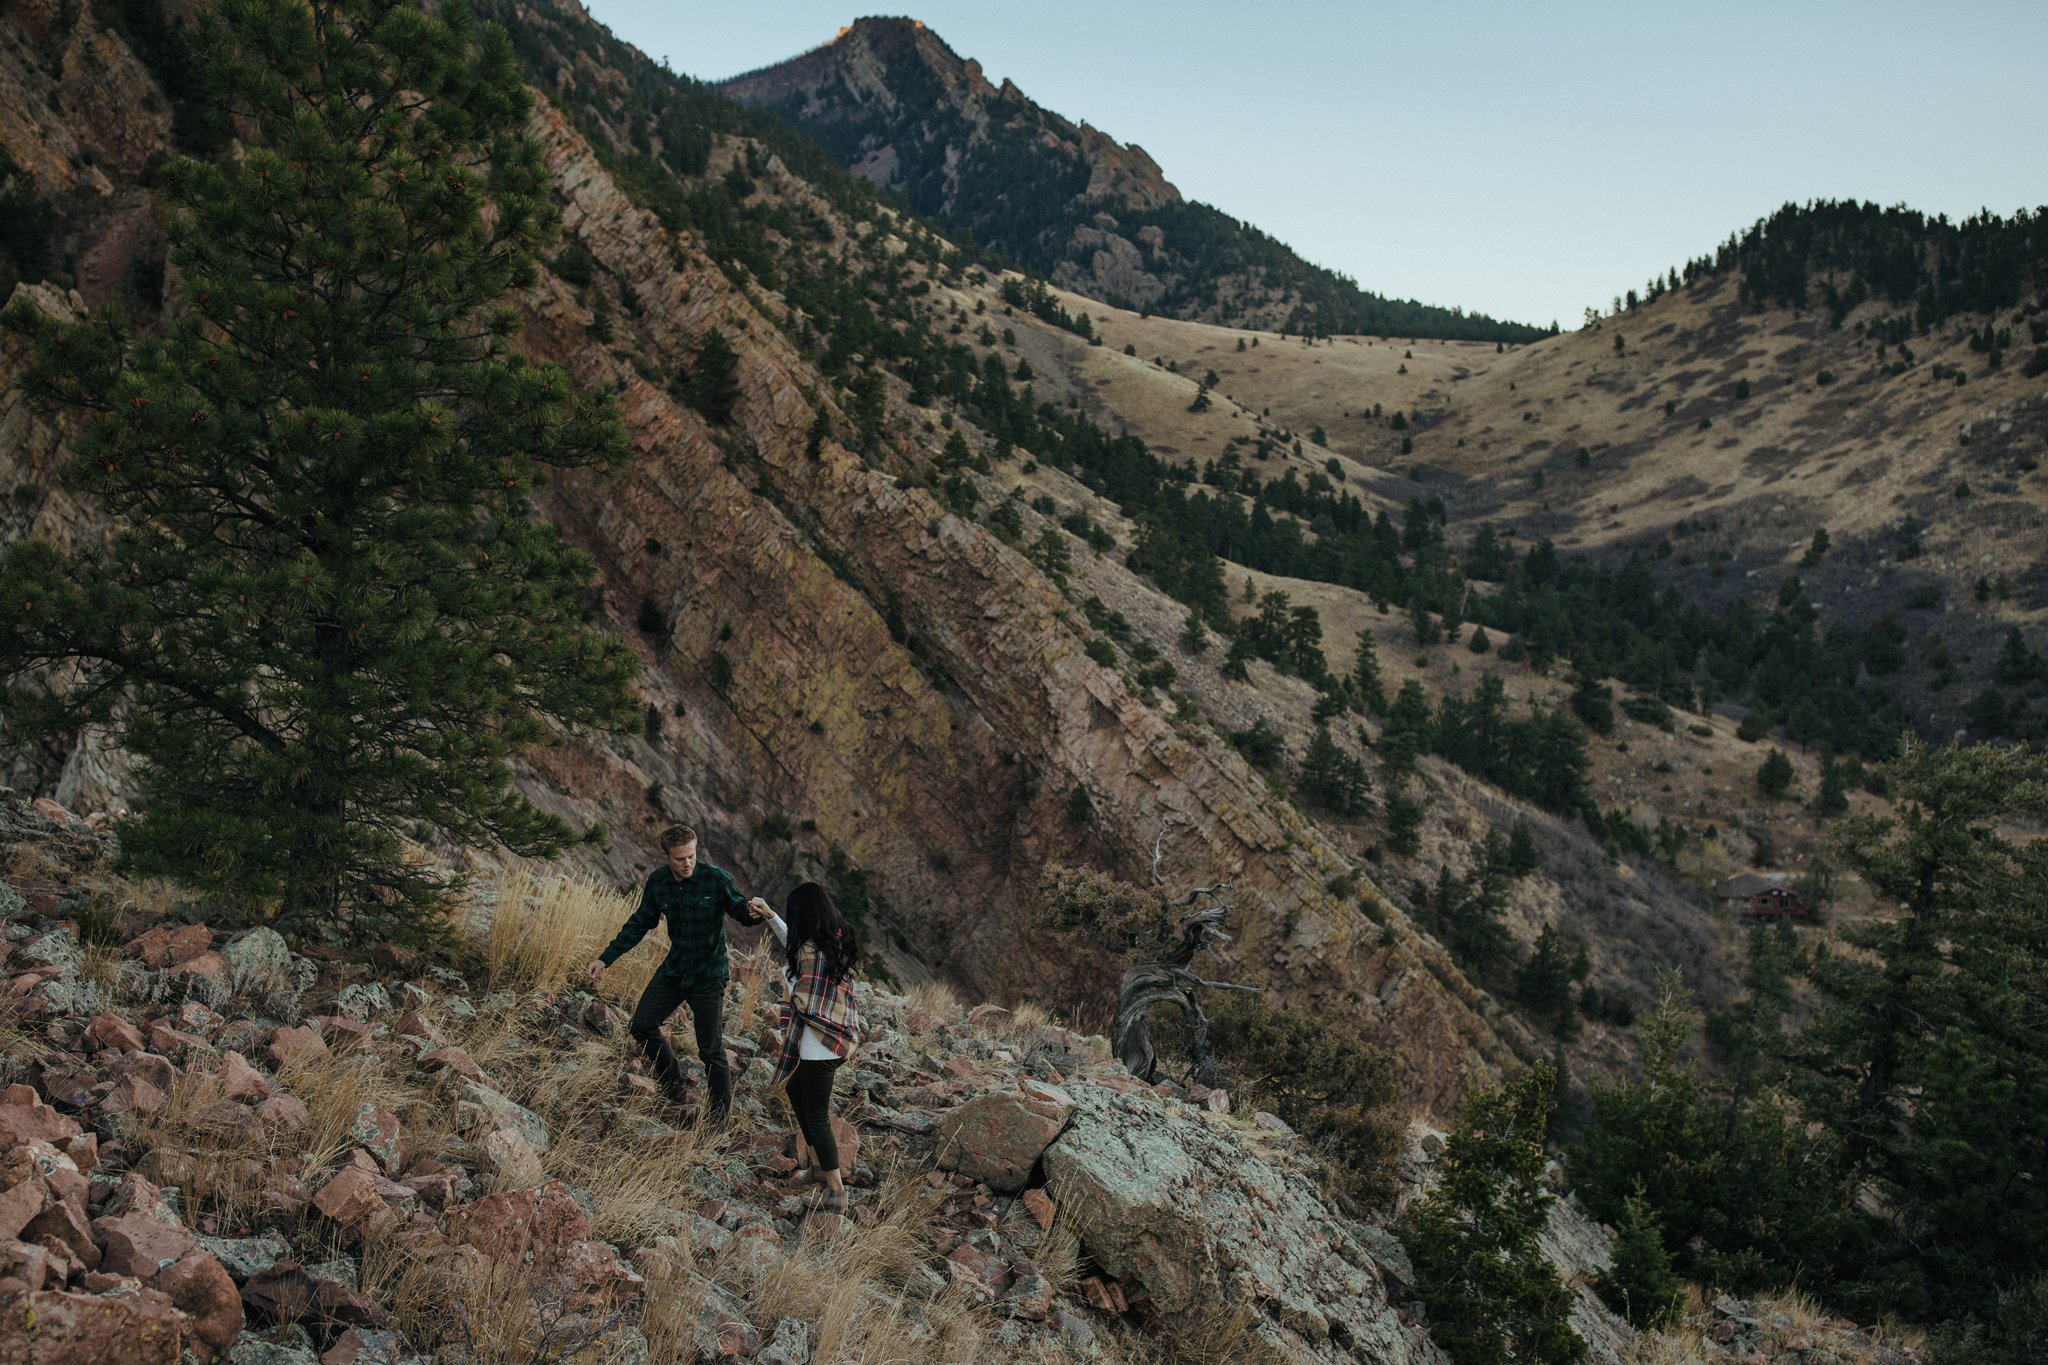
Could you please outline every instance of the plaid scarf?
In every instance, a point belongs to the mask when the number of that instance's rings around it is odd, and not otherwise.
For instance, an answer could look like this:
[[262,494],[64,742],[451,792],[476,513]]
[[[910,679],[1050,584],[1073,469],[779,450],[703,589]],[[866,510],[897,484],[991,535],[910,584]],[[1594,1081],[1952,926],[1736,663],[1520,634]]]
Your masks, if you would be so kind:
[[780,1084],[797,1069],[805,1025],[809,1025],[826,1048],[842,1059],[850,1055],[860,1041],[859,1019],[850,981],[827,977],[823,955],[809,944],[800,961],[789,1004],[791,1015],[772,1084]]

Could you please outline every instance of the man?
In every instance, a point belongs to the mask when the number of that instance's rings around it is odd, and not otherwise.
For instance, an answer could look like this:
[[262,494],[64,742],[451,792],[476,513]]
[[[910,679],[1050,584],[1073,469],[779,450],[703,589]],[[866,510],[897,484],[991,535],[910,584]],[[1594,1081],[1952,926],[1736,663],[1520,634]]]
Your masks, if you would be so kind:
[[722,1033],[722,1010],[729,973],[724,917],[749,926],[766,922],[767,902],[743,898],[729,873],[698,858],[697,835],[689,827],[675,826],[660,835],[666,863],[649,875],[638,907],[602,955],[588,964],[587,977],[596,984],[605,968],[636,946],[658,922],[665,920],[671,947],[640,999],[630,1025],[631,1034],[653,1062],[659,1083],[672,1100],[681,1103],[683,1090],[678,1059],[660,1028],[683,1002],[690,1006],[698,1052],[706,1070],[712,1118],[722,1122],[731,1107],[731,1080]]

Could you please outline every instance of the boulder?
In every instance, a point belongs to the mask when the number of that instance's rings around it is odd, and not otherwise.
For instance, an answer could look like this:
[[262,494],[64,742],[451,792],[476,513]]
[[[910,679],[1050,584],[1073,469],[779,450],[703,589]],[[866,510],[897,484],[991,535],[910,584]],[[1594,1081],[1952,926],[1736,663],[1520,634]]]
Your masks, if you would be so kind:
[[183,1259],[198,1248],[193,1235],[181,1226],[140,1213],[128,1213],[117,1217],[102,1216],[90,1224],[91,1235],[104,1247],[104,1256],[98,1268],[105,1273],[132,1276],[143,1281],[150,1281],[163,1270]]
[[277,1030],[265,1054],[273,1067],[310,1064],[331,1056],[327,1043],[313,1029],[304,1027],[285,1027]]
[[456,1128],[466,1133],[478,1128],[488,1131],[507,1126],[517,1129],[537,1154],[548,1151],[549,1136],[544,1122],[537,1115],[488,1087],[465,1081],[459,1088],[459,1098],[456,1108]]
[[435,1045],[437,1049],[446,1046],[446,1039],[439,1029],[415,1008],[403,1014],[393,1027],[397,1033],[422,1039]]
[[369,1153],[386,1175],[395,1175],[405,1167],[405,1153],[401,1137],[401,1125],[399,1119],[387,1110],[372,1104],[363,1104],[349,1127],[348,1137]]
[[291,1095],[277,1095],[254,1106],[253,1112],[258,1121],[267,1128],[285,1132],[292,1132],[304,1127],[310,1120],[309,1111],[302,1101]]
[[100,1208],[102,1218],[113,1218],[139,1214],[173,1226],[182,1225],[179,1216],[170,1207],[161,1190],[140,1171],[124,1172],[115,1183],[115,1188]]
[[256,1141],[262,1134],[262,1126],[249,1106],[233,1100],[219,1100],[206,1106],[193,1115],[192,1124],[196,1131],[219,1142],[228,1143],[246,1143]]
[[1390,1306],[1375,1262],[1301,1171],[1272,1161],[1236,1130],[1178,1118],[1179,1106],[1153,1095],[1084,1085],[1071,1088],[1075,1111],[1067,1128],[1043,1155],[1050,1188],[1058,1191],[1060,1220],[1078,1231],[1089,1254],[1128,1293],[1141,1292],[1168,1330],[1192,1325],[1221,1306],[1259,1306],[1253,1329],[1265,1347],[1290,1362],[1326,1358],[1328,1337],[1344,1340],[1357,1359],[1410,1363],[1441,1358],[1401,1323]]
[[272,1091],[269,1081],[249,1063],[241,1053],[229,1049],[221,1054],[220,1063],[204,1082],[207,1091],[222,1099],[237,1100],[253,1106],[271,1098]]
[[188,1319],[159,1291],[146,1289],[107,1296],[47,1290],[20,1296],[0,1308],[0,1358],[13,1365],[179,1365]]
[[331,1050],[337,1053],[368,1052],[375,1041],[375,1029],[355,1018],[343,1015],[315,1016],[311,1021]]
[[101,1268],[102,1253],[95,1239],[94,1229],[84,1208],[82,1194],[73,1197],[54,1200],[24,1227],[20,1235],[21,1241],[63,1245],[70,1258],[88,1269]]
[[202,1360],[226,1349],[243,1330],[243,1309],[236,1285],[225,1268],[204,1250],[196,1250],[158,1273],[153,1286],[167,1296],[175,1307],[190,1317],[189,1331],[206,1349],[199,1352]]
[[169,1094],[183,1072],[166,1057],[147,1052],[132,1052],[125,1054],[108,1067],[107,1079],[117,1081],[132,1076],[142,1079],[164,1094]]
[[397,1365],[403,1354],[401,1341],[395,1331],[351,1328],[339,1337],[319,1359],[321,1365]]
[[401,1220],[380,1195],[374,1174],[360,1167],[351,1165],[342,1167],[314,1196],[313,1203],[318,1211],[360,1239],[365,1241],[387,1235],[397,1229]]
[[13,1241],[51,1202],[48,1187],[40,1176],[31,1175],[4,1191],[0,1191],[0,1242]]
[[81,1131],[79,1124],[73,1119],[44,1104],[0,1104],[0,1148],[38,1140],[56,1145],[78,1136]]
[[534,1187],[497,1193],[447,1211],[445,1228],[452,1239],[469,1244],[498,1260],[518,1260],[532,1253],[537,1261],[554,1249],[590,1237],[590,1227],[582,1211],[561,1180],[553,1180]]
[[978,1095],[942,1117],[934,1129],[941,1169],[953,1169],[1002,1193],[1015,1193],[1025,1186],[1036,1164],[1065,1127],[1074,1111],[1074,1101],[1066,1090],[1025,1080],[1016,1091]]
[[228,1349],[223,1357],[224,1365],[320,1365],[310,1334],[295,1323],[289,1323],[260,1332],[245,1330]]
[[295,1260],[283,1259],[248,1280],[241,1288],[241,1298],[245,1308],[254,1310],[271,1320],[313,1322],[327,1327],[389,1329],[389,1315],[373,1300],[350,1287],[309,1274]]
[[180,1007],[176,1016],[181,1029],[201,1035],[210,1034],[226,1022],[225,1017],[210,1009],[200,1001],[187,1000]]
[[258,1237],[239,1239],[225,1239],[200,1236],[194,1238],[198,1246],[222,1265],[234,1282],[241,1283],[290,1255],[289,1245],[280,1233],[270,1232]]
[[142,1033],[133,1025],[118,1015],[102,1013],[93,1017],[85,1031],[84,1037],[87,1044],[95,1049],[112,1049],[119,1052],[142,1051],[146,1047]]
[[757,1365],[808,1365],[810,1358],[809,1332],[803,1321],[793,1317],[782,1317],[772,1339],[755,1354],[754,1359]]
[[140,960],[147,969],[154,971],[187,963],[209,951],[212,935],[204,925],[160,925],[149,930],[126,945],[123,950],[124,957]]
[[291,963],[289,949],[284,939],[274,930],[267,927],[258,927],[231,936],[218,951],[241,981],[264,982],[275,981],[280,987],[289,980]]
[[540,1183],[546,1179],[543,1163],[518,1130],[509,1127],[492,1131],[478,1146],[483,1161],[498,1178],[500,1185],[510,1187],[529,1187]]
[[208,951],[186,962],[175,965],[167,969],[171,977],[188,976],[212,981],[230,978],[232,970],[226,959],[217,953]]
[[181,1059],[189,1065],[196,1061],[213,1060],[214,1052],[209,1040],[196,1034],[152,1023],[147,1034],[152,1052],[168,1057]]

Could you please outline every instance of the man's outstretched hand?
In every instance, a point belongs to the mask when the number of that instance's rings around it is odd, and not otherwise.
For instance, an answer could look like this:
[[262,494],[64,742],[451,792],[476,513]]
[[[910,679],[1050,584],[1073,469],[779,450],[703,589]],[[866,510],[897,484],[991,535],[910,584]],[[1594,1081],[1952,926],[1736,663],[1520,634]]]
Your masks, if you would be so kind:
[[772,914],[772,907],[762,898],[757,896],[749,899],[747,905],[754,918],[749,922],[754,925],[766,924]]
[[587,967],[586,972],[588,980],[593,984],[597,982],[605,969],[605,965],[601,959],[590,961]]

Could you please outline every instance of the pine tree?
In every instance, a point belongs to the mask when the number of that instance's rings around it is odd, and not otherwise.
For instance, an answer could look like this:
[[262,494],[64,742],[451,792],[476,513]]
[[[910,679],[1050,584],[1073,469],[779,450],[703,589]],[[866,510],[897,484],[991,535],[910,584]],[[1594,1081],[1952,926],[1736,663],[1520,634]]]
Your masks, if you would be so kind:
[[434,15],[386,0],[226,0],[188,27],[188,49],[216,104],[236,114],[248,150],[241,160],[171,162],[159,174],[167,234],[188,310],[163,341],[131,337],[113,307],[73,326],[16,305],[4,325],[35,347],[22,387],[40,409],[88,414],[64,486],[101,504],[117,525],[111,540],[68,552],[44,539],[16,544],[1,563],[0,667],[10,724],[18,736],[110,723],[138,762],[144,811],[123,826],[121,866],[133,876],[167,875],[254,906],[277,905],[285,924],[345,919],[355,933],[431,934],[450,891],[401,846],[422,825],[465,843],[552,858],[572,832],[512,789],[507,758],[549,734],[548,723],[638,726],[631,651],[578,625],[593,563],[530,514],[543,466],[613,468],[628,450],[608,393],[580,402],[566,373],[507,352],[520,318],[502,296],[534,281],[534,258],[556,229],[539,145],[522,134],[532,106],[501,28],[473,28],[465,6],[446,4]]
[[1568,1323],[1573,1299],[1537,1246],[1553,1197],[1541,1184],[1546,1159],[1542,1145],[1555,1077],[1550,1065],[1539,1062],[1507,1086],[1478,1094],[1468,1102],[1439,1159],[1440,1183],[1409,1212],[1398,1234],[1414,1265],[1433,1340],[1460,1365],[1563,1365],[1585,1359],[1588,1347]]
[[1817,809],[1824,814],[1837,814],[1848,810],[1849,806],[1846,794],[1846,781],[1842,766],[1831,757],[1823,761],[1820,788],[1816,803]]
[[1301,790],[1313,801],[1344,817],[1363,814],[1370,785],[1363,763],[1337,746],[1326,724],[1318,728],[1301,763]]
[[1525,818],[1518,818],[1509,839],[1507,865],[1511,874],[1517,878],[1529,875],[1538,869],[1540,863],[1531,828]]
[[1577,1018],[1572,999],[1571,963],[1561,937],[1550,922],[1545,922],[1530,956],[1517,974],[1516,988],[1518,998],[1539,1015],[1550,1021],[1559,1036],[1567,1037],[1576,1031]]
[[1611,1267],[1598,1276],[1595,1287],[1608,1306],[1639,1329],[1652,1330],[1675,1326],[1683,1317],[1684,1290],[1663,1244],[1661,1226],[1639,1189],[1624,1201],[1624,1210],[1617,1227]]
[[691,370],[688,392],[691,405],[712,425],[721,426],[729,424],[739,396],[738,357],[717,327],[713,326],[707,330],[699,345]]
[[1768,795],[1781,795],[1791,787],[1795,775],[1791,763],[1781,751],[1773,748],[1759,769],[1756,780],[1759,788]]
[[1423,602],[1422,598],[1418,595],[1411,600],[1411,622],[1416,643],[1421,646],[1433,645],[1439,641],[1440,633],[1436,618],[1432,616]]
[[1413,856],[1419,849],[1419,835],[1424,813],[1422,804],[1397,787],[1390,792],[1385,803],[1388,848],[1400,856]]
[[1204,653],[1210,645],[1210,640],[1199,612],[1191,609],[1188,613],[1179,641],[1182,650],[1192,655],[1198,656]]
[[1806,1115],[1842,1138],[1845,1160],[1869,1175],[1884,1207],[1835,1257],[1831,1273],[1865,1299],[1939,1317],[1981,1308],[2000,1285],[2048,1272],[2048,1193],[2037,1173],[2048,1144],[2048,1027],[2038,1006],[2040,983],[2048,978],[2048,845],[2010,840],[2002,831],[2048,815],[2048,758],[2021,750],[1979,746],[1934,748],[1909,739],[1886,771],[1895,817],[1846,817],[1833,833],[1836,850],[1879,902],[1896,905],[1899,913],[1839,930],[1850,951],[1817,950],[1806,965],[1805,978],[1820,994],[1811,1020],[1790,1042],[1791,1086]]
[[1384,716],[1389,708],[1376,649],[1376,640],[1371,631],[1361,630],[1358,634],[1358,641],[1354,660],[1353,677],[1359,697],[1369,714]]

